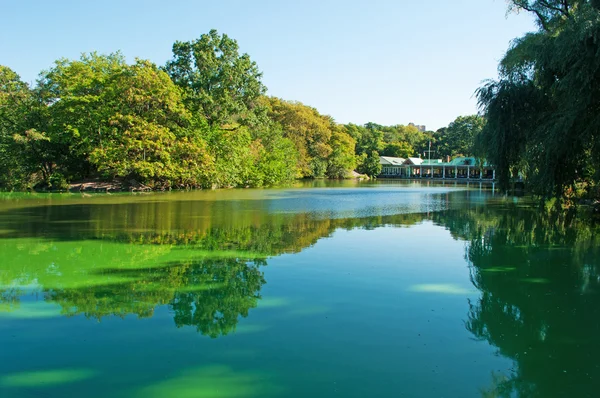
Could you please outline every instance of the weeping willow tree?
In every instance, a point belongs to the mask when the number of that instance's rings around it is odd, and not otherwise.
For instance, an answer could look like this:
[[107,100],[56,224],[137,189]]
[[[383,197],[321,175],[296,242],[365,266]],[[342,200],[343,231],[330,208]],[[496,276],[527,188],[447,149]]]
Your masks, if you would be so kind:
[[479,153],[497,166],[497,175],[502,186],[507,189],[511,177],[519,172],[525,175],[532,190],[545,198],[554,196],[568,198],[577,190],[597,197],[600,171],[600,1],[578,0],[511,0],[509,10],[532,12],[540,29],[515,40],[500,63],[498,81],[488,81],[477,92],[480,107],[487,120],[486,126],[478,138]]

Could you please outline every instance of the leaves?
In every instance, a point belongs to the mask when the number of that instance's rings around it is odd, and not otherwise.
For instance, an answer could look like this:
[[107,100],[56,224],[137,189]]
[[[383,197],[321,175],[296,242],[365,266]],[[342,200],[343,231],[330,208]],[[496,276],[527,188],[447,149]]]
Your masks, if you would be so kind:
[[173,82],[185,90],[187,106],[194,112],[200,112],[208,121],[212,125],[220,125],[231,122],[236,122],[249,117],[256,106],[258,98],[265,93],[266,89],[261,81],[262,74],[256,65],[247,54],[240,55],[237,42],[226,35],[219,35],[216,30],[212,30],[207,34],[202,34],[198,40],[187,42],[176,42],[173,46],[173,59],[167,63],[165,69],[171,77]]
[[475,138],[479,135],[485,124],[485,120],[481,117],[477,115],[472,115],[468,116],[461,116],[456,119],[446,128],[438,134],[438,140],[437,144],[439,155],[443,157],[448,156],[452,158],[459,156],[470,156],[475,154]]
[[492,162],[498,166],[498,175],[503,186],[507,187],[510,177],[518,171],[527,176],[529,184],[535,192],[545,197],[565,195],[583,184],[593,189],[599,181],[600,160],[598,156],[600,119],[597,115],[600,107],[600,12],[587,1],[547,1],[515,2],[522,9],[530,11],[546,20],[539,32],[528,34],[514,41],[500,65],[500,81],[490,82],[478,91],[479,103],[486,116],[487,124],[477,145]]
[[298,153],[298,168],[297,173],[298,177],[323,177],[327,169],[327,160],[333,151],[330,142],[335,124],[330,117],[322,115],[315,109],[298,102],[291,102],[272,97],[263,99],[267,108],[268,115],[280,128],[284,137],[293,142]]

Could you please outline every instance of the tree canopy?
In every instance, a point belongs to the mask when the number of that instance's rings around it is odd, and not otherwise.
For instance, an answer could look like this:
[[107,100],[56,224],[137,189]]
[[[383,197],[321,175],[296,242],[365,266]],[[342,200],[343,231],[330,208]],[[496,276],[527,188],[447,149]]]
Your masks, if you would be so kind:
[[470,115],[468,116],[459,116],[445,128],[438,130],[436,135],[438,156],[442,157],[471,156],[475,154],[475,141],[485,124],[485,119],[478,115]]
[[0,189],[46,188],[67,189],[71,183],[98,180],[157,189],[192,188],[243,187],[284,184],[296,178],[348,178],[353,170],[375,177],[381,173],[380,156],[408,157],[425,155],[431,142],[435,156],[470,152],[472,136],[477,134],[479,120],[474,117],[458,118],[443,135],[420,131],[415,125],[399,125],[386,126],[371,122],[364,125],[339,124],[332,118],[307,105],[266,95],[261,72],[249,55],[240,53],[237,41],[212,29],[195,40],[174,42],[172,58],[162,67],[140,58],[129,64],[122,53],[84,54],[78,59],[59,59],[49,69],[41,72],[35,87],[27,85],[8,67],[0,66]]
[[500,78],[495,81],[489,81],[477,91],[479,102],[487,122],[477,143],[483,155],[498,166],[497,175],[505,188],[511,177],[519,173],[527,178],[532,189],[543,197],[560,196],[568,200],[575,195],[597,195],[600,167],[599,147],[600,73],[600,14],[597,1],[572,0],[558,1],[528,1],[512,0],[510,10],[524,10],[532,13],[540,26],[539,30],[514,40],[499,66]]
[[220,124],[249,118],[257,105],[257,99],[267,91],[261,80],[262,74],[259,70],[257,64],[251,60],[248,54],[239,54],[239,47],[236,41],[224,34],[220,36],[216,30],[212,30],[207,34],[201,35],[199,39],[187,42],[176,42],[173,46],[173,59],[168,62],[165,68],[174,82],[184,90],[186,101],[191,110],[200,112],[211,125]]
[[[138,60],[129,65],[122,54],[85,54],[78,60],[60,59],[48,70],[41,73],[36,87],[31,88],[20,80],[18,75],[7,67],[0,68],[0,151],[3,155],[0,186],[8,189],[32,186],[43,186],[55,189],[65,188],[68,182],[96,178],[144,184],[152,188],[189,188],[272,185],[294,179],[297,155],[295,148],[282,132],[265,123],[254,123],[252,131],[238,123],[240,117],[264,91],[253,63],[247,64],[248,56],[234,57],[237,45],[224,35],[219,46],[231,52],[221,61],[232,65],[216,67],[223,72],[212,77],[213,84],[222,88],[215,91],[191,91],[178,85],[166,71],[147,60]],[[234,75],[239,81],[231,84],[229,94],[218,80],[231,81]],[[208,36],[203,36],[196,44],[205,42]],[[206,76],[205,70],[193,76]],[[166,70],[175,70],[171,62]],[[234,91],[245,95],[232,96]],[[211,32],[210,37],[214,40],[216,33]],[[251,86],[257,89],[251,94]]]

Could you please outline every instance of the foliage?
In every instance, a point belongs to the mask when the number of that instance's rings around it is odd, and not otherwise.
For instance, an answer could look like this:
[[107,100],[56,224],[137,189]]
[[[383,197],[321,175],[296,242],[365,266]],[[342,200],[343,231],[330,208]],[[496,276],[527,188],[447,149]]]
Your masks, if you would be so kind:
[[[225,101],[214,109],[226,109],[230,117],[226,118],[219,112],[219,124],[207,119],[201,114],[189,91],[178,87],[168,74],[149,61],[138,60],[130,66],[120,53],[105,55],[85,54],[78,60],[59,59],[52,68],[42,73],[37,86],[32,90],[12,71],[4,66],[0,71],[0,148],[2,172],[0,176],[0,186],[7,188],[25,186],[38,174],[44,188],[65,189],[70,181],[99,177],[105,179],[144,184],[153,188],[227,187],[272,185],[288,181],[296,176],[297,151],[281,130],[257,113],[250,130],[237,123],[220,124],[226,120],[240,119],[236,113],[245,106],[249,109],[256,98],[246,89],[244,98],[235,98],[220,89],[211,93],[213,101]],[[238,46],[224,35],[220,43],[229,50],[222,62],[233,62],[233,66],[220,68],[236,76],[248,61],[247,55],[231,60]],[[196,50],[212,43],[206,36],[192,46]],[[259,84],[259,95],[263,89],[259,81],[252,83],[242,78],[248,84]],[[219,77],[230,80],[234,78],[225,74]],[[242,90],[238,83],[230,90]],[[327,158],[321,160],[326,166]]]
[[509,0],[509,11],[515,11],[517,12],[522,10],[533,13],[536,17],[536,21],[539,27],[546,31],[550,31],[554,29],[566,19],[571,18],[577,7],[584,5],[589,2],[585,0]]
[[407,126],[401,125],[385,126],[370,122],[362,126],[351,124],[344,125],[343,128],[346,133],[356,140],[357,171],[372,176],[377,176],[381,170],[379,163],[379,155],[405,158],[423,155],[428,147],[429,142],[435,140],[432,134],[419,131],[417,127],[411,125]]
[[367,123],[364,127],[360,126],[350,125],[347,127],[351,136],[354,136],[357,142],[356,149],[357,155],[370,154],[374,151],[380,152],[384,145],[384,134],[379,127],[381,127],[372,123]]
[[36,102],[36,96],[29,86],[20,80],[19,76],[9,68],[0,65],[0,187],[4,187],[9,189],[26,187],[32,183],[32,174],[38,171],[44,171],[48,176],[50,172],[48,162],[41,162],[45,165],[41,170],[32,165],[38,164],[41,159],[46,159],[47,138],[43,133],[39,133],[33,126],[39,126],[39,114],[40,108]]
[[394,142],[387,144],[383,150],[383,155],[386,156],[404,158],[412,157],[414,153],[414,149],[408,142],[402,141],[397,141],[399,142]]
[[461,116],[457,118],[445,128],[437,131],[437,156],[443,158],[448,157],[467,156],[471,156],[475,154],[474,144],[476,138],[480,133],[486,121],[480,116],[474,114],[469,116]]
[[373,151],[369,154],[363,153],[360,158],[360,163],[358,169],[358,173],[365,174],[371,177],[376,177],[381,173],[382,167],[380,163],[379,153],[377,151]]
[[393,126],[379,126],[379,128],[384,134],[384,142],[389,143],[402,142],[408,145],[412,148],[412,153],[408,157],[412,157],[424,152],[424,151],[428,149],[428,143],[432,138],[431,134],[423,132],[413,125],[397,125]]
[[239,54],[238,42],[213,30],[198,39],[173,44],[173,57],[163,69],[144,59],[129,64],[121,53],[103,55],[96,53],[84,54],[77,60],[59,59],[49,70],[42,72],[36,86],[31,88],[20,80],[17,74],[6,67],[0,67],[0,188],[11,189],[31,186],[54,189],[66,189],[71,182],[92,179],[112,180],[124,186],[142,184],[153,189],[243,187],[281,184],[296,178],[347,178],[355,169],[374,177],[380,172],[379,155],[402,157],[420,156],[439,138],[412,125],[383,126],[375,123],[338,125],[333,119],[304,104],[266,96],[261,72],[247,54]]
[[295,144],[298,155],[297,177],[312,178],[324,177],[327,170],[328,160],[333,151],[330,143],[335,125],[330,117],[319,114],[317,110],[297,102],[292,102],[273,97],[265,97],[263,101],[268,110],[268,115],[281,129],[285,137]]
[[253,163],[251,173],[248,177],[248,184],[254,186],[269,186],[291,181],[295,178],[298,159],[297,151],[292,141],[284,137],[281,131],[271,126],[253,134],[257,137],[251,144],[251,152],[253,159]]
[[[199,136],[204,131],[192,129],[191,116],[183,104],[180,90],[173,84],[168,75],[149,62],[139,60],[133,65],[127,65],[120,54],[105,56],[92,54],[83,56],[79,61],[60,60],[54,68],[45,74],[42,87],[51,117],[49,132],[50,141],[58,145],[67,145],[72,159],[60,162],[68,175],[83,178],[98,174],[110,179],[119,178],[132,179],[158,187],[189,185],[194,186],[206,186],[212,163],[204,142]],[[195,175],[189,175],[189,160],[192,153],[196,162]]]
[[84,55],[78,60],[63,59],[56,61],[54,67],[41,74],[37,90],[44,105],[47,116],[46,130],[39,130],[48,136],[51,149],[51,159],[54,167],[67,176],[78,179],[89,177],[93,172],[93,167],[88,157],[94,150],[110,143],[111,138],[108,133],[110,119],[120,112],[119,105],[121,99],[118,91],[121,75],[127,72],[127,65],[123,56],[118,53],[105,56],[94,53]]
[[590,186],[595,186],[600,179],[599,134],[600,120],[597,115],[600,108],[600,11],[588,1],[518,1],[514,0],[511,7],[533,12],[540,26],[540,30],[515,40],[500,64],[500,80],[489,82],[478,91],[479,102],[487,120],[486,126],[483,130],[478,145],[484,155],[497,165],[500,180],[505,188],[510,176],[518,170],[526,175],[533,190],[544,197],[563,196],[584,182]]
[[330,144],[332,148],[332,151],[328,159],[328,162],[326,175],[330,178],[346,178],[349,172],[355,169],[357,165],[357,160],[355,154],[356,141],[349,135],[340,128],[336,128],[333,132],[331,137]]
[[165,69],[171,77],[174,83],[183,88],[186,94],[186,103],[192,112],[200,112],[212,126],[250,118],[257,104],[258,98],[265,93],[266,89],[261,81],[262,75],[255,64],[246,53],[240,56],[238,43],[226,35],[219,35],[216,30],[212,30],[207,34],[202,34],[198,40],[186,42],[176,42],[173,46],[173,59],[167,63]]

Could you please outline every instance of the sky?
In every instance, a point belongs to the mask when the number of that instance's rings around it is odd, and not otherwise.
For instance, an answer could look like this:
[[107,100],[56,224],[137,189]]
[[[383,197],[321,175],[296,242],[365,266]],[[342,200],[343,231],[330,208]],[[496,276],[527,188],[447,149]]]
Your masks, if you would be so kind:
[[0,27],[0,64],[10,67],[26,82],[34,83],[40,71],[50,68],[55,60],[62,58],[76,59],[84,52],[110,53],[120,50],[131,62],[137,57],[163,65],[171,56],[173,42],[193,40],[214,28],[237,40],[241,51],[247,53],[258,65],[270,95],[307,104],[332,117],[339,123],[424,124],[430,131],[446,126],[458,116],[477,113],[477,102],[474,93],[484,80],[497,77],[497,65],[513,39],[535,29],[532,17],[525,14],[507,14],[506,0],[319,0],[210,0],[112,0],[94,1],[72,0],[0,0],[3,15]]

